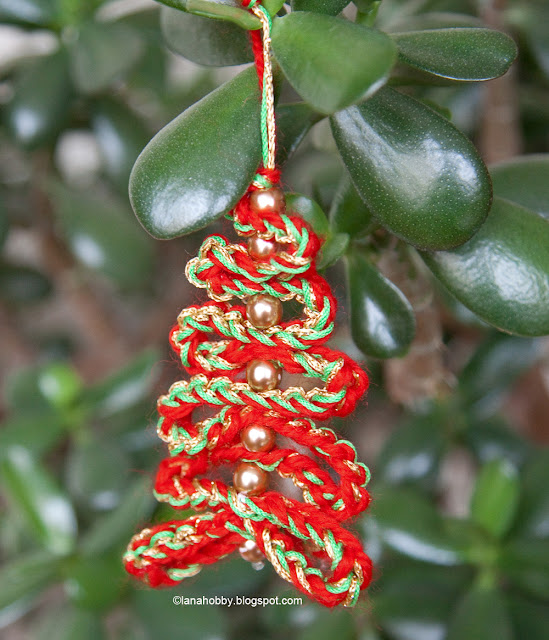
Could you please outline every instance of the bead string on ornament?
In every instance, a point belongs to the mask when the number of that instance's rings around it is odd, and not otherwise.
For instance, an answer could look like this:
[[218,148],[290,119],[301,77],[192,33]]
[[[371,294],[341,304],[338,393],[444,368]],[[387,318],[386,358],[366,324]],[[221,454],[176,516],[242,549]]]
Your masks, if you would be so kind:
[[[167,444],[170,455],[159,466],[153,491],[156,499],[178,509],[192,509],[196,514],[145,528],[130,540],[124,559],[127,571],[154,587],[175,585],[236,550],[256,568],[268,560],[282,578],[324,606],[352,606],[371,579],[372,567],[358,537],[343,525],[366,510],[370,500],[367,488],[371,473],[359,460],[353,444],[313,421],[350,414],[368,386],[367,374],[349,357],[325,346],[334,329],[336,303],[328,283],[316,272],[315,261],[322,242],[305,222],[286,208],[275,163],[276,144],[273,80],[270,49],[271,18],[265,8],[254,0],[245,6],[261,20],[262,29],[250,32],[261,94],[261,128],[263,164],[244,196],[227,215],[237,234],[248,243],[232,243],[221,235],[210,236],[187,266],[186,275],[191,283],[207,292],[210,301],[184,309],[170,333],[170,343],[190,378],[176,382],[158,401],[158,436]],[[283,494],[273,486],[273,474],[289,479],[301,493],[301,500]],[[283,303],[292,300],[304,307],[301,318],[283,321]],[[282,385],[282,373],[317,380],[316,386]],[[215,477],[215,470],[223,466],[233,468],[232,484]],[[196,409],[207,406],[213,415],[197,420],[192,417]]]

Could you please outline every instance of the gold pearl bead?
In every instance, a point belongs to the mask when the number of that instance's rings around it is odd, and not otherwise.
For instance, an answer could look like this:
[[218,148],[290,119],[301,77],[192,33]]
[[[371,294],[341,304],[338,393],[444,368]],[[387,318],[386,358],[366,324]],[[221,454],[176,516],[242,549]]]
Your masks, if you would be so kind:
[[239,552],[242,558],[247,561],[251,563],[257,563],[262,562],[265,558],[263,554],[256,543],[252,540],[246,540],[239,548]]
[[257,452],[265,452],[271,450],[274,446],[276,437],[275,433],[271,428],[262,426],[257,424],[251,424],[244,428],[243,428],[240,435],[242,443],[248,451]]
[[266,260],[272,257],[276,253],[277,247],[276,242],[272,240],[265,240],[256,235],[252,235],[248,240],[248,251],[249,255],[257,260]]
[[238,465],[233,476],[233,483],[237,491],[251,495],[255,495],[264,491],[268,484],[268,473],[253,463],[243,462]]
[[257,328],[262,329],[272,327],[280,322],[282,315],[282,303],[275,297],[265,294],[259,294],[250,298],[247,303],[247,316],[250,322]]
[[246,372],[247,376],[247,381],[251,388],[255,391],[261,392],[275,389],[281,381],[281,371],[280,367],[271,361],[257,360],[253,360],[248,363]]
[[253,191],[250,195],[249,206],[252,211],[257,214],[272,213],[283,213],[285,209],[285,201],[284,192],[278,187],[270,187],[272,188]]

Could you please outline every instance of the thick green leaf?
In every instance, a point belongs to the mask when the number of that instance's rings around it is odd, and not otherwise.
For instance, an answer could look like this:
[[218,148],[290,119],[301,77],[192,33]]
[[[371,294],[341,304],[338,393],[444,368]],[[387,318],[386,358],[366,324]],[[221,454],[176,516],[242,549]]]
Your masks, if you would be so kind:
[[424,416],[417,416],[401,426],[397,426],[386,442],[376,462],[376,479],[387,484],[411,484],[418,485],[425,489],[432,488],[437,478],[440,461],[444,452],[446,444],[445,440],[444,425],[436,413],[431,413]]
[[354,342],[365,355],[377,358],[390,358],[405,355],[415,335],[415,319],[412,307],[402,292],[373,266],[364,253],[354,246],[347,257],[347,276],[351,310],[351,331]]
[[490,168],[495,195],[514,202],[539,214],[549,220],[549,181],[547,177],[549,173],[549,154],[538,154],[525,156],[500,163]]
[[299,11],[274,20],[272,34],[272,44],[274,53],[286,77],[299,94],[319,112],[329,114],[359,101],[374,93],[386,80],[395,59],[396,48],[387,36],[376,30],[352,23],[346,20],[323,15]]
[[14,96],[7,109],[6,120],[9,130],[19,144],[28,149],[33,149],[51,143],[67,123],[70,107],[72,92],[68,67],[69,60],[67,51],[63,48],[54,54],[34,60],[24,69],[16,84]]
[[140,58],[144,51],[143,42],[138,32],[127,25],[119,23],[97,23],[87,22],[81,27],[75,40],[70,44],[71,56],[71,70],[74,83],[81,92],[88,94],[102,91],[130,70]]
[[477,479],[471,501],[471,515],[474,522],[497,538],[502,538],[508,531],[516,514],[520,491],[518,474],[515,467],[509,461],[502,459],[495,459],[484,465]]
[[195,63],[208,66],[224,66],[241,64],[253,61],[253,55],[248,33],[240,27],[225,21],[215,20],[183,12],[163,6],[161,13],[161,21],[162,31],[166,42],[170,49]]
[[433,249],[442,249],[460,245],[470,238],[485,220],[491,201],[491,184],[487,170],[472,143],[449,122],[421,103],[392,89],[385,88],[363,104],[351,107],[335,115],[332,124],[335,140],[357,190],[380,223],[396,235],[415,246]]
[[349,3],[349,0],[291,0],[291,6],[293,11],[307,11],[334,16],[338,15]]
[[115,555],[90,558],[76,557],[65,572],[64,589],[73,603],[80,608],[99,612],[107,610],[113,607],[119,598],[125,579],[123,566],[118,553]]
[[486,222],[479,231],[468,243],[451,251],[432,253],[422,253],[423,259],[436,276],[458,300],[487,322],[506,332],[527,336],[546,335],[549,330],[549,223],[535,213],[504,200],[497,198]]
[[546,601],[549,599],[549,539],[543,540],[516,540],[511,542],[502,550],[498,559],[500,568],[510,582],[525,592]]
[[402,12],[402,20],[393,22],[384,29],[389,32],[414,31],[423,31],[431,29],[443,29],[473,27],[483,27],[482,20],[471,15],[458,13],[454,11],[447,11],[442,10],[424,13],[420,13],[416,15],[406,15]]
[[0,0],[0,22],[19,22],[42,26],[50,24],[56,16],[57,10],[57,0]]
[[71,250],[80,263],[89,268],[99,272],[110,278],[123,288],[140,287],[150,279],[153,268],[153,249],[148,237],[143,233],[129,212],[88,194],[70,190],[58,183],[51,190],[58,222]]
[[549,604],[527,598],[518,593],[512,593],[506,597],[506,604],[515,632],[515,638],[518,640],[524,638],[528,640],[546,640],[547,634],[547,629],[549,629]]
[[0,459],[11,446],[23,443],[33,456],[39,457],[48,451],[57,444],[67,430],[68,425],[63,421],[57,412],[41,410],[22,411],[4,421],[0,433]]
[[208,607],[206,615],[204,613],[204,608],[199,606],[178,606],[173,604],[172,599],[174,595],[180,595],[186,597],[180,588],[160,591],[139,589],[133,593],[132,606],[134,614],[140,619],[147,632],[148,637],[161,638],[175,638],[181,635],[182,627],[185,631],[185,636],[194,640],[224,640],[228,637],[228,627],[222,607]]
[[158,0],[164,5],[200,16],[228,21],[234,23],[244,29],[257,29],[262,26],[258,18],[242,7],[241,3],[236,0]]
[[409,489],[390,488],[377,489],[376,500],[372,508],[372,513],[380,532],[383,541],[391,548],[411,558],[442,566],[457,566],[465,563],[467,559],[463,544],[447,534],[442,520],[432,504],[427,501],[422,495]]
[[479,416],[486,416],[491,415],[499,409],[505,392],[509,390],[519,377],[535,364],[540,357],[539,341],[533,339],[519,338],[494,332],[486,338],[463,369],[459,378],[459,391],[469,412]]
[[91,408],[94,413],[102,418],[128,410],[144,399],[150,391],[156,381],[159,372],[156,366],[161,354],[155,349],[147,349],[138,355],[118,371],[95,385],[88,387],[83,396],[83,402]]
[[45,468],[22,446],[13,446],[6,453],[0,464],[4,490],[14,510],[24,521],[29,530],[42,545],[52,552],[58,554],[68,554],[74,547],[77,529],[76,519],[71,503]]
[[0,579],[2,586],[0,593],[0,610],[27,596],[33,595],[41,588],[53,581],[57,574],[60,566],[60,558],[43,551],[34,551],[30,553],[26,553],[23,558],[17,558],[4,564],[0,570]]
[[137,160],[130,178],[130,197],[135,213],[147,231],[157,238],[171,238],[202,228],[229,210],[243,196],[259,164],[261,156],[259,91],[255,69],[251,67],[189,108],[159,132],[147,146]]
[[112,549],[123,548],[131,536],[138,528],[140,523],[145,524],[145,520],[151,515],[154,505],[151,488],[151,480],[147,477],[140,477],[132,483],[121,499],[116,509],[100,518],[95,519],[93,525],[82,538],[80,548],[82,554],[88,557],[99,556]]
[[84,506],[88,511],[106,511],[115,508],[119,503],[128,481],[130,469],[130,461],[124,453],[117,445],[116,441],[96,437],[87,432],[77,441],[73,443],[66,460],[66,486],[77,503]]
[[110,99],[104,98],[93,105],[92,122],[93,129],[103,158],[105,171],[109,177],[122,193],[127,196],[129,177],[136,159],[150,138],[147,128],[141,119],[123,103]]
[[51,282],[41,273],[32,267],[11,265],[0,261],[0,298],[4,303],[17,305],[21,304],[36,303],[48,297],[52,290]]
[[519,508],[512,535],[527,538],[533,537],[549,539],[549,492],[547,488],[549,484],[549,452],[545,450],[540,452],[524,466],[521,481],[521,494]]
[[470,590],[458,604],[450,623],[446,640],[514,640],[510,622],[505,608],[505,604],[498,590],[477,586]]
[[505,458],[518,467],[523,464],[530,452],[530,447],[528,442],[520,437],[516,430],[510,428],[504,419],[497,416],[490,419],[477,422],[473,419],[464,435],[465,444],[469,447],[480,462],[485,463],[497,458]]
[[292,155],[313,125],[323,117],[313,110],[310,106],[305,103],[289,104],[279,105],[276,110],[277,143],[277,165],[280,166],[284,164],[288,158]]
[[332,228],[337,232],[345,233],[352,237],[364,235],[377,224],[370,212],[359,195],[348,175],[346,173],[342,178],[340,184],[332,202],[329,217]]
[[445,29],[431,29],[423,31],[409,31],[391,35],[397,45],[401,61],[411,66],[434,75],[461,81],[471,81],[488,80],[499,76],[506,72],[517,55],[517,48],[513,40],[505,34],[494,30],[477,28],[449,28]]

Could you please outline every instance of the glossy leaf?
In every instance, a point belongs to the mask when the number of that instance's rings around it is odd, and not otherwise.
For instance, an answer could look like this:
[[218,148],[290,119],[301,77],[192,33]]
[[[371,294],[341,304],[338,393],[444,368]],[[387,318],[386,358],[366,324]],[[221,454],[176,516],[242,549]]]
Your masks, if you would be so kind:
[[195,63],[208,66],[224,66],[241,64],[253,61],[253,56],[250,39],[247,31],[236,25],[223,21],[194,15],[163,6],[161,13],[161,21],[162,31],[166,42],[170,49]]
[[433,29],[442,29],[474,27],[484,27],[482,20],[474,16],[447,10],[446,11],[441,8],[441,10],[424,13],[419,13],[415,15],[405,15],[402,11],[402,19],[394,21],[384,27],[388,32],[418,31],[423,31]]
[[85,506],[88,511],[107,511],[113,509],[119,504],[122,495],[127,484],[130,467],[130,462],[121,449],[116,446],[116,442],[98,438],[86,433],[80,440],[73,443],[66,459],[66,485],[72,496],[79,504]]
[[241,4],[235,0],[158,0],[164,5],[200,16],[228,21],[234,23],[244,29],[257,29],[261,27],[259,19],[243,8]]
[[391,35],[397,45],[401,61],[411,66],[434,75],[461,81],[472,81],[487,80],[498,77],[506,72],[517,55],[517,48],[513,40],[505,34],[491,29],[471,28],[449,28],[445,29],[433,29],[422,31],[410,31]]
[[467,562],[463,546],[446,533],[443,522],[433,506],[418,493],[408,489],[378,489],[375,504],[372,508],[371,517],[374,517],[381,534],[382,539],[389,547],[410,558],[442,566],[456,566]]
[[535,213],[500,199],[496,199],[486,222],[479,231],[468,243],[451,251],[432,253],[422,253],[423,259],[436,276],[458,300],[483,319],[503,331],[525,336],[546,335],[549,331],[549,237],[549,223]]
[[415,417],[401,426],[397,426],[386,442],[377,459],[376,466],[376,477],[378,481],[393,485],[404,484],[411,484],[418,485],[425,489],[430,489],[437,479],[440,462],[445,449],[445,441],[444,424],[436,414],[431,413],[424,416]]
[[56,556],[43,551],[33,551],[3,564],[0,570],[0,579],[2,586],[0,593],[0,610],[27,596],[35,595],[37,591],[47,585],[55,578],[60,566],[60,559]]
[[100,556],[110,550],[124,545],[137,529],[140,523],[145,524],[145,520],[150,516],[154,506],[154,501],[151,491],[151,480],[147,477],[141,477],[133,481],[121,499],[119,505],[111,512],[94,520],[92,527],[83,536],[80,547],[82,554],[87,557]]
[[516,430],[512,429],[502,418],[496,416],[490,419],[477,422],[473,420],[464,435],[465,442],[480,462],[485,463],[497,458],[504,458],[516,466],[521,466],[530,454],[530,447],[528,442],[520,437]]
[[546,489],[549,485],[549,452],[541,451],[529,461],[523,470],[521,481],[521,494],[518,512],[513,532],[514,536],[526,538],[530,537],[549,539],[549,493]]
[[279,105],[276,110],[277,144],[277,165],[280,166],[284,164],[289,157],[293,154],[313,125],[323,117],[313,110],[310,106],[305,103],[296,103]]
[[351,331],[354,342],[365,355],[378,358],[398,357],[404,355],[408,349],[415,334],[415,320],[412,307],[400,290],[374,267],[363,252],[353,248],[347,257],[347,275],[351,310]]
[[506,599],[506,604],[515,632],[515,639],[526,638],[529,640],[546,640],[547,630],[549,627],[549,605],[545,602],[535,601],[515,592],[509,595]]
[[41,273],[32,267],[11,265],[6,263],[0,262],[0,298],[4,303],[17,305],[22,304],[36,303],[48,297],[52,291],[52,287],[51,282]]
[[478,153],[469,140],[449,122],[421,103],[392,89],[385,88],[363,104],[339,112],[331,119],[335,140],[356,188],[373,214],[385,228],[415,246],[433,249],[441,249],[460,245],[470,238],[485,220],[491,201],[491,185],[488,173]]
[[14,98],[9,104],[6,116],[9,130],[19,144],[28,149],[33,149],[51,143],[66,124],[69,114],[72,91],[68,67],[69,60],[67,52],[63,47],[56,53],[33,61],[26,67],[16,83]]
[[90,558],[78,557],[71,563],[65,573],[64,588],[71,601],[80,608],[98,612],[104,611],[114,606],[119,598],[125,579],[123,566],[119,559],[119,554],[114,555]]
[[97,415],[103,418],[126,410],[138,404],[150,391],[158,377],[158,369],[157,364],[161,355],[156,349],[147,349],[138,355],[118,371],[98,383],[87,388],[82,401]]
[[92,122],[93,129],[103,158],[105,171],[109,177],[126,198],[130,173],[136,159],[150,138],[149,132],[143,121],[132,111],[122,103],[111,99],[102,99],[93,105]]
[[329,215],[331,225],[334,231],[348,234],[351,237],[363,236],[377,224],[364,202],[360,197],[348,175],[346,173],[342,178],[333,200]]
[[471,515],[474,522],[497,538],[501,538],[508,532],[516,513],[520,491],[518,474],[515,468],[509,461],[501,459],[495,459],[483,466],[476,481],[471,503]]
[[549,220],[549,182],[546,178],[549,174],[549,154],[538,154],[525,156],[500,163],[490,168],[495,195],[514,202],[541,215]]
[[19,22],[42,26],[50,24],[56,16],[57,0],[0,0],[0,21],[5,22]]
[[[395,59],[395,46],[386,35],[376,30],[352,23],[346,20],[318,14],[299,11],[274,20],[272,35],[273,51],[286,77],[299,94],[319,112],[329,114],[359,101],[374,93],[386,80]],[[352,57],[348,52],[353,51]]]
[[67,554],[74,548],[77,527],[75,515],[71,504],[49,473],[21,446],[16,446],[9,449],[0,463],[4,492],[8,496],[13,507],[24,521],[29,530],[40,543],[51,552],[58,554]]
[[336,16],[349,4],[349,0],[291,0],[291,6],[293,11],[307,11],[324,14],[332,16]]
[[543,540],[515,540],[509,543],[501,552],[498,559],[500,569],[511,583],[526,593],[546,601],[549,597],[549,539]]
[[159,132],[149,143],[136,162],[130,180],[130,196],[135,213],[147,231],[157,238],[172,238],[202,228],[229,210],[243,196],[259,165],[261,156],[260,125],[260,104],[255,69],[250,68],[189,108]]
[[58,222],[72,252],[82,265],[103,274],[124,288],[139,287],[150,279],[153,266],[153,251],[149,240],[136,223],[130,213],[120,209],[112,204],[83,193],[70,190],[59,184],[53,186],[51,190]]
[[470,640],[474,638],[480,640],[513,640],[511,625],[505,608],[505,604],[499,592],[494,589],[479,587],[473,587],[463,598],[459,603],[451,619],[446,640]]
[[32,455],[38,457],[47,452],[58,443],[66,431],[68,425],[63,421],[58,413],[41,409],[17,413],[12,417],[4,420],[0,435],[0,459],[11,446],[23,443]]
[[530,369],[540,357],[539,342],[533,339],[521,338],[494,333],[484,340],[464,368],[459,377],[459,390],[469,411],[478,416],[486,416],[491,415],[499,409],[505,392],[509,390],[519,377]]
[[76,38],[71,44],[71,69],[73,80],[78,89],[86,94],[95,93],[105,89],[131,69],[143,53],[143,43],[138,33],[127,25],[111,22],[97,23],[87,22],[80,29]]

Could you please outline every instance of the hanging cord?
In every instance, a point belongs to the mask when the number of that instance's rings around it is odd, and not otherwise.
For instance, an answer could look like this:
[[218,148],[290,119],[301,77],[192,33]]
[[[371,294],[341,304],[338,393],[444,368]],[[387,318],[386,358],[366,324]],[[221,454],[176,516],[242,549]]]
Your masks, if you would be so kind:
[[[267,10],[256,0],[244,1],[243,5],[251,11],[262,23],[261,33],[257,30],[251,32],[252,45],[260,88],[262,93],[261,110],[262,163],[265,169],[269,172],[274,171],[276,167],[276,132],[273,75],[271,57],[271,38],[272,20]],[[254,181],[260,186],[270,186],[270,182],[266,176],[257,175]]]

